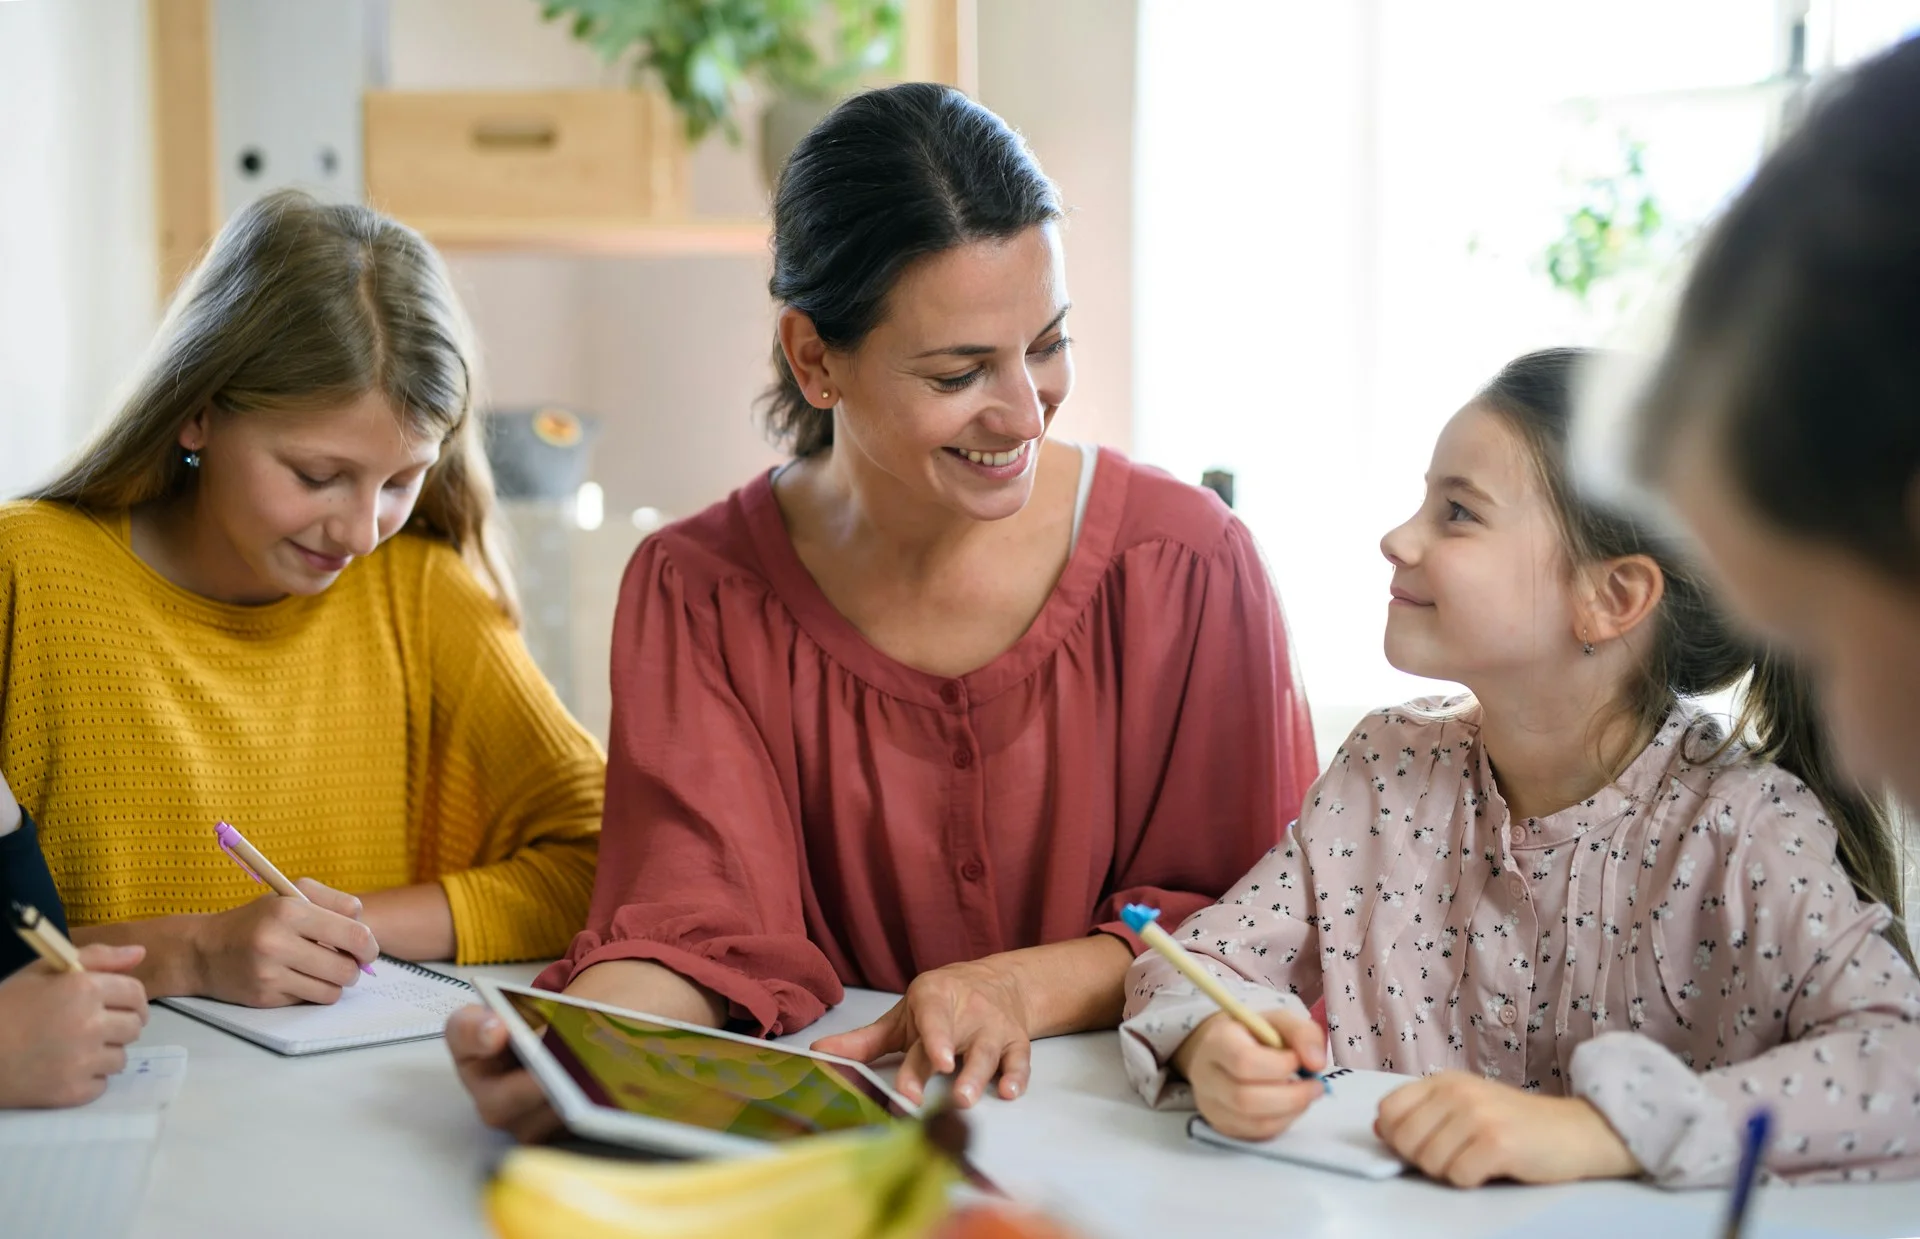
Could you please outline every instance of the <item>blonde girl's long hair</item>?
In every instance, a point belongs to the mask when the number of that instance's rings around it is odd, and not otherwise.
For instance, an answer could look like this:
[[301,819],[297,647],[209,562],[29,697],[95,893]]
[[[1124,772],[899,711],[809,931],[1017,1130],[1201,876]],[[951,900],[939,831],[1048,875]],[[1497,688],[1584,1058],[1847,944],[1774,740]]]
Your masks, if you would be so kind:
[[284,190],[264,196],[233,215],[175,298],[151,350],[118,413],[54,480],[26,498],[59,502],[94,511],[120,510],[176,496],[196,484],[177,442],[182,425],[203,409],[230,416],[291,415],[349,404],[374,391],[384,396],[411,434],[439,442],[442,454],[427,473],[405,530],[444,541],[456,549],[509,617],[519,622],[518,603],[496,530],[494,486],[475,412],[476,366],[472,334],[441,258],[418,233],[364,206],[325,204],[298,190]]

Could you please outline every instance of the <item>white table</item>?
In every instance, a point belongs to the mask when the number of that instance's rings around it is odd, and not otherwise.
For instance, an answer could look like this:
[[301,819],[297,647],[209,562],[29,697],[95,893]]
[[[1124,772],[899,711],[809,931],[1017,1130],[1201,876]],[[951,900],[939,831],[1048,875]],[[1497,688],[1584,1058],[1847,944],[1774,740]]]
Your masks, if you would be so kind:
[[[483,1236],[479,1189],[509,1141],[481,1127],[438,1040],[287,1060],[157,1005],[142,1043],[186,1045],[191,1056],[184,1088],[167,1117],[136,1236],[141,1239],[307,1236],[356,1239]],[[1089,1034],[1036,1044],[1030,1093],[1012,1104],[989,1099],[971,1112],[977,1159],[984,1171],[1020,1198],[1050,1206],[1097,1235],[1316,1237],[1403,1233],[1436,1239],[1495,1234],[1551,1207],[1603,1218],[1656,1191],[1628,1183],[1455,1191],[1412,1178],[1377,1184],[1195,1146],[1184,1135],[1185,1115],[1146,1110],[1125,1082],[1113,1034]],[[1845,1235],[1920,1235],[1920,1184],[1773,1189],[1762,1199],[1768,1220]],[[889,996],[857,991],[797,1041],[857,1026],[887,1008]],[[1719,1196],[1697,1193],[1685,1202],[1703,1218],[1693,1235],[1713,1235]],[[509,967],[460,971],[524,982],[536,968]],[[1543,1220],[1541,1239],[1565,1230]]]

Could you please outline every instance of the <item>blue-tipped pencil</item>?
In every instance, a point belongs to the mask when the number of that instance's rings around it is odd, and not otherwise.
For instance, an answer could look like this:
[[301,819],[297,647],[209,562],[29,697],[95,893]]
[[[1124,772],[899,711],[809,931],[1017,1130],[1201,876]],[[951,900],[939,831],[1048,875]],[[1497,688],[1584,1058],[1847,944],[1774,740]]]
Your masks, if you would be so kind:
[[[1157,924],[1159,909],[1139,904],[1129,904],[1122,909],[1122,919],[1146,944],[1157,952],[1198,989],[1269,1048],[1285,1051],[1286,1045],[1273,1027],[1233,995],[1221,982]],[[1331,1093],[1331,1085],[1319,1074],[1301,1067],[1298,1074],[1302,1079],[1319,1081],[1327,1093]]]

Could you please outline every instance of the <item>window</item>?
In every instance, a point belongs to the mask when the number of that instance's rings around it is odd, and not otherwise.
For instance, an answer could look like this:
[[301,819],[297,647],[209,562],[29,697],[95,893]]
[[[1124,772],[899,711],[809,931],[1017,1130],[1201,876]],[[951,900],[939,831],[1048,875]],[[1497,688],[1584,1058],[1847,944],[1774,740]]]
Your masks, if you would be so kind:
[[1379,650],[1388,574],[1377,540],[1415,508],[1437,429],[1506,360],[1533,347],[1611,342],[1630,332],[1683,267],[1688,244],[1755,167],[1800,87],[1792,67],[1850,64],[1920,25],[1920,0],[1839,0],[1811,5],[1799,34],[1793,7],[1746,0],[1618,0],[1604,9],[1518,0],[1365,0],[1330,6],[1275,5],[1261,0],[1142,0],[1136,158],[1136,452],[1190,480],[1213,466],[1234,471],[1239,511],[1265,549],[1288,611],[1324,757],[1366,709],[1444,688],[1390,669]]

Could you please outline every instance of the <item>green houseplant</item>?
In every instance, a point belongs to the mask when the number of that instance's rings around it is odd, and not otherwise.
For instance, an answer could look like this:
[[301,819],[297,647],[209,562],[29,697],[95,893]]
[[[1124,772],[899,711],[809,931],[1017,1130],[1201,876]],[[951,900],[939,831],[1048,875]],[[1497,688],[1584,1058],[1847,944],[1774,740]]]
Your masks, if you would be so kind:
[[1655,260],[1658,247],[1669,225],[1646,177],[1644,143],[1622,137],[1619,168],[1586,178],[1579,187],[1578,197],[1564,216],[1562,233],[1551,241],[1542,256],[1547,278],[1554,287],[1585,303],[1596,285]]
[[[609,64],[629,63],[634,80],[659,84],[684,118],[689,141],[698,142],[717,127],[736,146],[741,140],[739,106],[751,86],[769,92],[764,134],[770,168],[774,174],[793,143],[836,98],[866,73],[897,68],[901,50],[902,0],[539,0],[545,20],[567,22],[574,37],[592,46]],[[789,138],[784,133],[797,119],[806,119]]]

